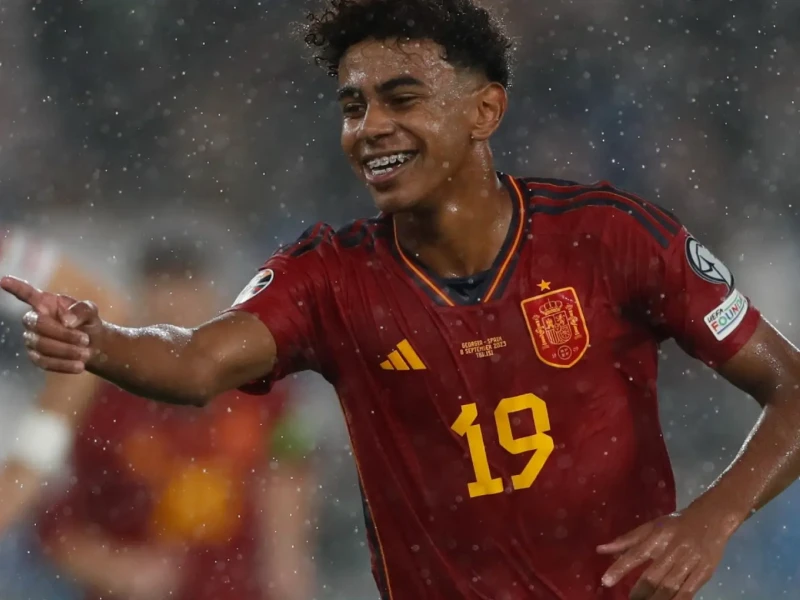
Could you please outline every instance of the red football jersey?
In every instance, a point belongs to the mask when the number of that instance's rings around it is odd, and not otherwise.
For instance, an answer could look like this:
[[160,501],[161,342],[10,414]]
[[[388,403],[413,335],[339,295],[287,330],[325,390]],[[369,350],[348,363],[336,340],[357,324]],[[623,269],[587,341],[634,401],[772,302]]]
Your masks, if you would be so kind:
[[385,600],[627,599],[635,576],[608,591],[600,587],[601,576],[613,561],[596,553],[595,547],[676,508],[674,481],[658,418],[656,384],[659,342],[673,336],[687,352],[713,366],[725,362],[745,344],[757,325],[759,314],[735,288],[731,273],[666,211],[603,183],[590,186],[502,175],[515,211],[506,241],[491,270],[472,277],[440,280],[398,245],[391,215],[359,221],[337,232],[322,223],[270,258],[231,308],[257,314],[275,337],[279,357],[272,375],[244,388],[251,393],[266,393],[272,381],[298,369],[316,369],[335,385],[345,414],[362,484],[376,579]]
[[[188,551],[181,568],[181,585],[176,600],[265,600],[259,573],[263,562],[256,517],[263,507],[255,503],[260,467],[264,463],[266,440],[283,405],[282,393],[275,391],[276,402],[269,407],[234,392],[218,398],[203,410],[189,407],[158,405],[106,384],[89,410],[79,430],[73,454],[74,482],[67,494],[48,510],[39,527],[45,544],[65,526],[85,527],[102,533],[123,546],[148,543],[176,545]],[[107,597],[99,592],[90,598]]]

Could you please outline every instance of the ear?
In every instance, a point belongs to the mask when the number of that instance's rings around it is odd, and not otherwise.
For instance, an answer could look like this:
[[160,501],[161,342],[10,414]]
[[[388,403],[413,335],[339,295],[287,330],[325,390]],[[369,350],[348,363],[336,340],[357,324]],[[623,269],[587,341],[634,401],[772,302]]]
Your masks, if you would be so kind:
[[475,98],[476,106],[476,118],[473,125],[472,140],[484,141],[490,138],[498,128],[506,112],[508,99],[506,89],[498,83],[491,83],[478,90]]

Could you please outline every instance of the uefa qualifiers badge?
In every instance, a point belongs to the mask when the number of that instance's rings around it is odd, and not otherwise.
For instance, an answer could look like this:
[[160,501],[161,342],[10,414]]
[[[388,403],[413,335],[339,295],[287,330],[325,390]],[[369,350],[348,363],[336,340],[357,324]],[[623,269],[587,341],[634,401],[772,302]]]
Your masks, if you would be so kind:
[[589,346],[589,334],[585,318],[575,288],[567,287],[526,299],[520,304],[538,358],[547,365],[559,368],[568,368],[573,366],[582,358]]
[[272,269],[267,268],[259,271],[237,297],[232,306],[236,306],[241,304],[254,297],[269,286],[274,279],[274,273]]
[[730,293],[734,288],[734,278],[729,269],[704,246],[691,236],[686,239],[685,249],[687,260],[691,268],[696,275],[702,279],[711,283],[716,284],[725,285]]

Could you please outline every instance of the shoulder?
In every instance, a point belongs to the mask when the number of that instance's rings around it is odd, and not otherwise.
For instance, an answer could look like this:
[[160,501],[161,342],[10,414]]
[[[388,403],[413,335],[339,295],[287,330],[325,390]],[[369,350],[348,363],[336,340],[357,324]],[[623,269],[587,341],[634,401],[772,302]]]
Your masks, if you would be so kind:
[[327,260],[345,253],[359,250],[369,252],[374,251],[376,247],[381,241],[390,237],[391,227],[389,218],[385,216],[380,216],[373,218],[365,218],[352,221],[337,229],[327,223],[319,222],[306,229],[296,240],[278,249],[274,256],[286,259],[299,259],[305,256],[314,257],[318,259]]
[[319,293],[327,293],[331,288],[329,284],[338,280],[346,274],[351,274],[370,262],[370,256],[374,255],[379,247],[386,247],[385,238],[389,238],[391,230],[390,221],[386,216],[372,219],[359,219],[337,229],[327,223],[319,222],[309,227],[293,242],[283,245],[270,256],[237,298],[236,304],[240,304],[256,295],[278,279],[297,286],[313,287]]
[[683,229],[682,224],[671,212],[656,204],[604,181],[588,184],[556,179],[536,178],[524,178],[519,181],[528,197],[530,213],[550,216],[574,233],[595,234],[603,238],[623,236],[648,236],[663,248],[667,248]]

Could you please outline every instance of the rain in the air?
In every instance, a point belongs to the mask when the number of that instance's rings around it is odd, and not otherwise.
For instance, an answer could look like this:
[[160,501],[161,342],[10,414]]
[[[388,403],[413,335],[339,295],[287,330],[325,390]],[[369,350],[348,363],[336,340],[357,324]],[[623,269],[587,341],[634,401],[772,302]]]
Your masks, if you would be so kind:
[[800,350],[800,79],[800,4],[789,2],[619,0],[0,0],[0,600],[800,600]]

